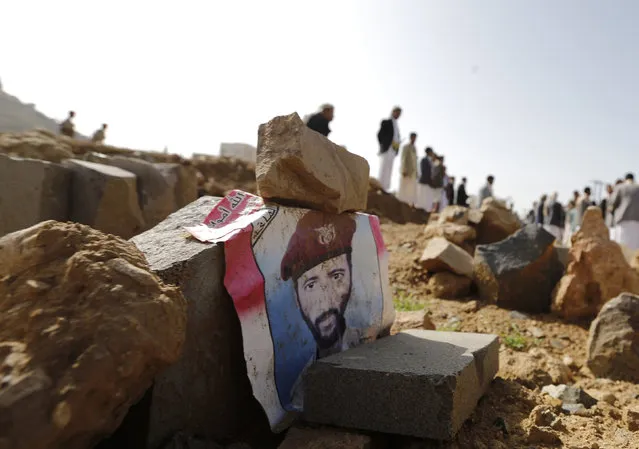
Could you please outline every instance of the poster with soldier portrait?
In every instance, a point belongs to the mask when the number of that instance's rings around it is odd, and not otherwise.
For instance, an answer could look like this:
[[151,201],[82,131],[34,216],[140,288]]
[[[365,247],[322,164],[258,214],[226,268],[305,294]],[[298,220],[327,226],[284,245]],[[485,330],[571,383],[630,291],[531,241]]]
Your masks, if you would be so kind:
[[224,284],[233,300],[241,325],[245,360],[254,395],[263,407],[272,427],[276,431],[286,426],[291,416],[303,409],[302,375],[307,367],[317,359],[375,339],[392,325],[394,313],[388,282],[388,259],[377,217],[361,213],[347,214],[332,214],[306,209],[286,207],[264,202],[260,197],[236,190],[219,202],[200,226],[186,228],[189,232],[201,241],[224,242],[226,268]]

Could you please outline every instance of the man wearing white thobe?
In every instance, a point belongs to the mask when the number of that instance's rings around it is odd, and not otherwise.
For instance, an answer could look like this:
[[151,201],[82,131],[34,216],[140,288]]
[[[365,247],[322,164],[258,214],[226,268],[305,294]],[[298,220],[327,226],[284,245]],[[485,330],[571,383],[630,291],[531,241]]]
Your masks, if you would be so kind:
[[639,250],[639,186],[634,181],[634,174],[628,173],[624,183],[616,186],[610,200],[610,208],[614,217],[616,233],[615,231],[616,241],[631,250]]
[[400,143],[400,136],[397,121],[400,116],[402,111],[400,107],[395,107],[392,112],[391,117],[381,122],[380,129],[377,136],[380,147],[379,158],[380,156],[380,164],[378,180],[385,191],[389,191],[392,177],[392,171],[394,160],[398,152]]
[[397,197],[402,201],[412,206],[416,204],[417,184],[417,157],[415,143],[417,137],[417,133],[410,133],[410,143],[406,144],[402,150],[400,170],[401,174],[399,191]]
[[492,175],[488,175],[486,184],[480,189],[478,200],[477,208],[481,208],[483,202],[486,198],[493,197],[493,188],[494,178]]
[[432,206],[435,196],[434,190],[431,186],[431,173],[435,154],[431,148],[427,147],[425,150],[425,155],[420,162],[420,170],[417,188],[417,207],[429,212],[431,211]]

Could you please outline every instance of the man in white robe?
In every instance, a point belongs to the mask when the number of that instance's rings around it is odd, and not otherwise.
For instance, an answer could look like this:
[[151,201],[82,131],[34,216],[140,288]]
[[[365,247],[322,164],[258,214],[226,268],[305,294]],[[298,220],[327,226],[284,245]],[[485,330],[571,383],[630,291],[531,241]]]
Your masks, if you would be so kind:
[[634,175],[630,173],[626,175],[625,182],[615,187],[614,191],[610,200],[611,205],[610,207],[614,217],[616,231],[615,236],[618,243],[633,251],[639,249],[639,186],[634,181]]
[[380,163],[378,180],[385,191],[389,191],[391,185],[393,162],[399,150],[400,142],[400,136],[397,121],[401,115],[402,109],[397,106],[392,111],[391,118],[381,121],[380,129],[378,133],[379,153]]
[[417,137],[417,133],[410,133],[410,142],[404,146],[402,150],[400,171],[401,175],[399,191],[397,197],[402,201],[412,206],[416,204],[417,184],[417,157],[415,143]]

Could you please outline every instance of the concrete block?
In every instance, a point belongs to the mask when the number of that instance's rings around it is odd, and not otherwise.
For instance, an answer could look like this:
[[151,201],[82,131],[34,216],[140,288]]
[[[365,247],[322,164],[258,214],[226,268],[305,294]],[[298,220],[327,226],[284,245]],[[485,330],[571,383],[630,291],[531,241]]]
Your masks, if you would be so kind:
[[495,335],[417,330],[410,330],[318,360],[308,370],[304,380],[304,417],[307,421],[343,427],[440,440],[451,440],[474,409],[479,399],[487,389],[498,369],[499,338]]
[[69,214],[69,198],[71,175],[67,169],[58,164],[39,160],[15,158],[0,154],[0,237],[5,234],[32,226],[42,221],[48,220],[67,221]]
[[133,238],[132,242],[144,253],[151,268],[164,282],[179,286],[187,302],[187,333],[182,358],[156,378],[151,402],[148,447],[154,448],[177,431],[181,431],[214,440],[232,438],[240,432],[247,433],[256,421],[268,428],[268,424],[259,405],[252,396],[252,390],[246,372],[240,324],[231,299],[223,285],[225,267],[223,245],[205,244],[189,237],[182,227],[201,223],[220,198],[202,197],[188,206],[174,213],[155,227]]
[[133,173],[111,166],[73,159],[62,162],[64,166],[72,171],[71,192],[70,220],[88,225],[98,230],[125,238],[129,238],[143,230],[144,223],[137,196],[136,177]]
[[132,173],[137,177],[136,187],[137,187],[138,200],[145,222],[145,229],[149,229],[163,220],[171,213],[176,210],[173,185],[170,184],[166,178],[157,167],[153,164],[140,159],[120,156],[114,156],[106,159],[104,163],[113,166],[117,167]]

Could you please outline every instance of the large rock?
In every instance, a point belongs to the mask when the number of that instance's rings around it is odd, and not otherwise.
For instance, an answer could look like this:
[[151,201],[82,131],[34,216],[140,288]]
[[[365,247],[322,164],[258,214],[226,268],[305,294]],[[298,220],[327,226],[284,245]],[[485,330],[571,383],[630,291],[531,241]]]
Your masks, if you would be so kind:
[[476,224],[477,238],[477,244],[486,244],[498,242],[506,238],[514,233],[521,228],[521,223],[517,215],[508,209],[503,202],[492,198],[486,198],[480,208],[481,216],[481,220]]
[[430,272],[435,272],[448,271],[471,278],[473,274],[473,259],[466,251],[454,244],[441,237],[429,239],[420,259],[420,263],[424,269]]
[[497,243],[477,246],[475,254],[475,271],[474,278],[482,298],[495,303],[501,307],[536,313],[547,312],[550,308],[552,290],[562,276],[563,267],[558,257],[554,243],[555,238],[539,225],[527,225],[513,235]]
[[472,281],[469,277],[455,274],[450,272],[438,272],[429,277],[426,287],[427,292],[432,296],[442,299],[456,299],[465,297],[469,295],[471,291]]
[[117,428],[129,408],[151,384],[155,375],[178,358],[184,340],[186,323],[186,302],[177,288],[165,286],[158,277],[149,272],[144,256],[130,243],[80,224],[47,221],[0,238],[0,369],[3,379],[0,389],[0,447],[16,449],[82,449],[90,447]]
[[639,296],[624,293],[604,304],[596,319],[591,324],[588,342],[588,356],[587,365],[596,376],[629,381],[639,383]]
[[373,442],[370,436],[345,431],[340,429],[322,428],[312,428],[294,427],[288,431],[284,440],[277,449],[373,449]]
[[256,172],[258,192],[264,198],[281,201],[285,204],[336,213],[347,211],[362,211],[366,209],[369,183],[369,166],[366,160],[333,143],[325,137],[307,127],[297,114],[277,117],[259,126]]
[[146,229],[153,227],[175,210],[175,194],[174,185],[170,184],[166,178],[154,164],[138,159],[121,156],[116,156],[107,159],[105,163],[117,167],[134,174],[137,178],[136,184],[138,197],[138,203],[142,211]]
[[553,293],[552,311],[567,319],[578,319],[588,317],[594,317],[606,302],[624,292],[639,294],[639,273],[630,266],[618,244],[610,240],[608,230],[604,222],[599,207],[589,207],[584,214],[581,229],[573,235],[568,266],[565,274],[561,279]]
[[179,286],[188,304],[188,326],[183,353],[178,362],[157,377],[154,385],[149,428],[149,447],[155,447],[176,432],[181,431],[214,440],[233,438],[240,432],[248,432],[253,419],[261,420],[268,430],[268,424],[252,394],[252,390],[246,373],[240,324],[231,299],[224,287],[223,280],[225,269],[223,246],[219,244],[205,244],[187,237],[183,227],[201,223],[220,199],[211,197],[203,197],[172,214],[160,224],[132,239],[148,260],[150,267],[164,282]]
[[440,223],[436,222],[434,223],[430,223],[425,227],[424,236],[427,239],[438,237],[442,237],[460,247],[472,255],[475,249],[476,236],[477,236],[475,229],[468,225],[465,225],[448,222]]
[[68,219],[69,211],[69,192],[71,179],[70,172],[65,168],[57,164],[38,160],[13,158],[0,154],[0,236],[50,219],[64,221]]
[[157,163],[155,165],[173,188],[174,192],[175,210],[179,209],[189,204],[198,198],[198,182],[197,177],[198,171],[192,165],[188,165],[175,163]]
[[116,167],[79,160],[68,160],[62,163],[72,171],[70,220],[86,224],[98,230],[125,238],[129,238],[143,230],[144,226],[144,221],[138,201],[136,182],[136,176],[132,173]]
[[343,427],[450,441],[473,411],[479,399],[485,392],[498,369],[499,345],[497,336],[420,330],[407,331],[318,360],[309,369],[305,377],[305,393],[304,416],[307,421]]

